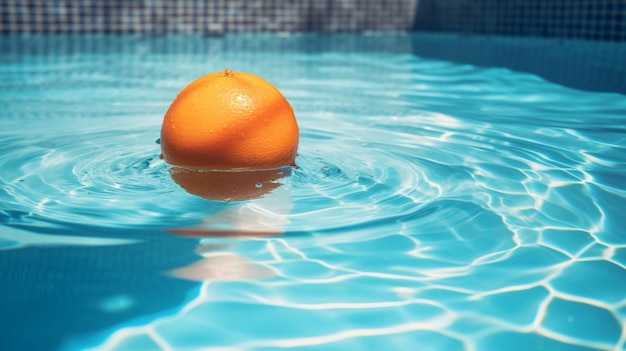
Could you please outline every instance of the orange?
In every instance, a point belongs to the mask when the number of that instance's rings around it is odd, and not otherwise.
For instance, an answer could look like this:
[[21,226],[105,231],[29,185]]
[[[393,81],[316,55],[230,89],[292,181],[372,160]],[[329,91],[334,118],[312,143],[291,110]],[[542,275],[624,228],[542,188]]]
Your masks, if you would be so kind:
[[291,106],[281,93],[272,85],[258,76],[227,69],[223,72],[216,72],[197,79],[181,91],[172,103],[165,115],[161,131],[161,140],[162,156],[167,163],[186,168],[208,170],[261,170],[274,169],[294,164],[299,140],[299,129]]

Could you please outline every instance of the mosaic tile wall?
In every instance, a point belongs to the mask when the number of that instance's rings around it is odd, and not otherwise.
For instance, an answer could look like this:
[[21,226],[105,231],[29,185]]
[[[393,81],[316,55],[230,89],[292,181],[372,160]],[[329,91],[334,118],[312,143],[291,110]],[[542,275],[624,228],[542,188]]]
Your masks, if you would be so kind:
[[397,30],[412,29],[418,0],[0,0],[0,34],[52,33],[112,33],[116,34],[139,33],[189,33],[209,35],[220,35],[226,32],[257,31],[326,31]]
[[110,33],[117,34],[140,33],[148,34],[189,33],[216,36],[229,32],[254,31],[324,31],[329,32],[375,30],[420,30],[519,36],[533,36],[563,38],[579,38],[597,41],[626,41],[626,0],[0,0],[0,34],[60,33]]
[[575,38],[599,41],[626,41],[626,0],[420,0],[414,29],[470,33],[563,38]]

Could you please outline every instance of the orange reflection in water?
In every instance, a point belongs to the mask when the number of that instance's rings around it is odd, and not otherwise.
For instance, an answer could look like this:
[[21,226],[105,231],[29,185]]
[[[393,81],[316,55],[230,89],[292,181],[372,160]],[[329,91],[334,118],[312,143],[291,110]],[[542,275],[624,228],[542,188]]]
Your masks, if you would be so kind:
[[220,253],[203,258],[190,265],[164,272],[165,274],[176,278],[193,281],[225,281],[240,280],[263,279],[271,278],[276,275],[271,269],[240,256],[228,253]]
[[[206,219],[202,225],[196,227],[171,229],[166,232],[180,236],[194,238],[221,237],[263,237],[283,234],[283,230],[273,225],[277,218],[281,218],[288,213],[288,209],[284,212],[279,210],[277,214],[271,211],[277,204],[280,208],[281,202],[286,202],[290,210],[291,204],[288,196],[273,196],[264,201],[259,200],[273,192],[282,185],[277,181],[291,173],[290,168],[256,171],[198,171],[181,168],[171,168],[170,173],[173,180],[182,188],[190,194],[210,200],[233,202],[232,206],[225,210]],[[255,200],[256,204],[235,203],[247,200]]]
[[[287,216],[293,206],[289,191],[281,187],[279,180],[292,172],[290,168],[260,171],[223,172],[211,171],[196,171],[180,168],[171,168],[170,173],[173,180],[190,194],[214,201],[228,201],[229,205],[219,212],[210,214],[200,223],[192,227],[167,229],[167,233],[189,238],[207,238],[226,237],[240,239],[282,235],[290,222]],[[253,279],[261,279],[273,276],[272,271],[261,265],[230,252],[228,248],[211,245],[205,241],[201,243],[198,253],[202,258],[193,264],[166,272],[168,275],[182,279],[198,281]]]
[[240,201],[257,199],[273,191],[281,185],[278,180],[286,176],[290,173],[290,168],[256,171],[198,171],[175,167],[170,169],[170,174],[173,180],[182,188],[189,193],[209,200],[222,201]]

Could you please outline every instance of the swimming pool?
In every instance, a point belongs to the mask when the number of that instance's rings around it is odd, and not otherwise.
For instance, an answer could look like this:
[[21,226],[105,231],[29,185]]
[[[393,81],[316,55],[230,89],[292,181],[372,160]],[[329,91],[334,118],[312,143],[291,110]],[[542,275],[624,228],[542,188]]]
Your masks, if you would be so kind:
[[[554,83],[533,74],[453,62],[420,55],[415,34],[355,35],[228,35],[220,38],[107,36],[3,37],[0,58],[0,219],[1,342],[10,349],[91,350],[269,350],[273,349],[374,350],[623,350],[626,343],[626,179],[626,98],[619,93],[582,91]],[[278,87],[294,108],[302,132],[297,166],[277,181],[253,183],[258,192],[248,200],[213,201],[185,191],[159,157],[158,135],[164,113],[176,94],[196,77],[227,68],[259,75]]]

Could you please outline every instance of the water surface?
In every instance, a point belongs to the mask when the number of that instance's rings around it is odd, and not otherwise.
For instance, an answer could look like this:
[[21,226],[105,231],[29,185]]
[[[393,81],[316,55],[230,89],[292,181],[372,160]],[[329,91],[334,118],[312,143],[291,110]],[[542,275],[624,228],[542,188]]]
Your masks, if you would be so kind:
[[[358,349],[483,350],[623,350],[626,342],[626,177],[626,99],[622,94],[580,91],[553,83],[531,74],[450,62],[415,56],[411,35],[347,36],[230,36],[222,38],[46,37],[0,39],[7,50],[0,54],[0,274],[1,342],[15,349],[182,350]],[[260,185],[255,197],[241,201],[214,201],[190,193],[173,179],[170,167],[159,159],[158,138],[163,115],[178,92],[197,77],[227,68],[259,75],[278,87],[294,108],[302,132],[297,167]]]

